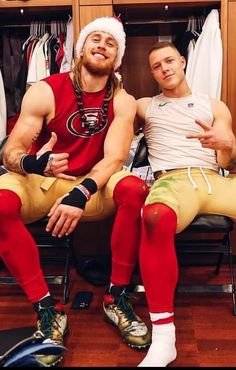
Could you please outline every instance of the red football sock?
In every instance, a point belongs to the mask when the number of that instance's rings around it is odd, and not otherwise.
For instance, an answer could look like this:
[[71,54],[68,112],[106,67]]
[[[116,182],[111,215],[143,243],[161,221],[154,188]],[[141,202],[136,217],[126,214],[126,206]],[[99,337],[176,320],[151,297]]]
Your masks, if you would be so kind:
[[142,235],[140,251],[140,267],[150,312],[154,313],[163,312],[173,312],[173,304],[175,288],[177,283],[178,275],[178,265],[175,247],[175,237],[177,217],[175,212],[169,207],[163,204],[155,203],[144,207],[142,221]]
[[114,190],[114,200],[117,207],[117,213],[113,228],[111,240],[112,260],[112,269],[111,282],[115,285],[129,285],[131,277],[138,260],[141,228],[141,210],[149,191],[145,182],[136,176],[128,176],[119,181]]
[[40,264],[38,247],[37,246],[31,235],[23,223],[20,216],[21,202],[20,198],[13,191],[7,190],[0,190],[0,200],[1,204],[0,211],[0,254],[3,261],[8,270],[20,285],[28,297],[30,301],[35,302],[39,300],[48,293],[48,287],[45,281]]

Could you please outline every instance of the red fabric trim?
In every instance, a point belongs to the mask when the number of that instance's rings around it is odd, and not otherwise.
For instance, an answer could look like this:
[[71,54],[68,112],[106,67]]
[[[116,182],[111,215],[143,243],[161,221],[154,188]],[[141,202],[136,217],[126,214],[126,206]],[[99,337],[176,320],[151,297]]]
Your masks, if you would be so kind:
[[174,316],[172,315],[169,317],[157,320],[152,322],[152,324],[157,325],[162,325],[166,324],[171,323],[174,321]]

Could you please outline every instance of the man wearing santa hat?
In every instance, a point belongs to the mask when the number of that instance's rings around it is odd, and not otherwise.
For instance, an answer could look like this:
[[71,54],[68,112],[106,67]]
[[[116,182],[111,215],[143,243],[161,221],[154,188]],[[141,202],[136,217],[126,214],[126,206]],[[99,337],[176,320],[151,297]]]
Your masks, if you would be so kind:
[[[51,296],[40,266],[38,249],[24,224],[35,221],[47,215],[49,219],[46,230],[56,237],[62,237],[73,232],[79,221],[88,221],[101,220],[118,211],[111,238],[112,258],[112,271],[110,288],[104,299],[104,311],[107,318],[117,326],[124,340],[131,346],[141,348],[150,344],[150,337],[147,327],[134,312],[126,294],[129,283],[138,258],[138,245],[130,242],[130,237],[140,221],[140,209],[148,192],[147,186],[141,179],[121,169],[128,155],[133,135],[133,123],[136,112],[136,100],[121,87],[114,72],[120,67],[125,48],[125,33],[121,21],[114,17],[102,17],[94,20],[82,29],[76,45],[77,61],[73,71],[52,75],[36,83],[29,88],[23,99],[20,115],[5,144],[3,156],[4,165],[10,172],[0,177],[0,233],[1,237],[0,256],[11,273],[17,280],[37,312],[37,328],[44,334],[46,342],[63,344],[63,337],[67,330],[67,315]],[[40,361],[49,366],[54,365],[61,359],[57,355],[40,355]],[[132,187],[136,187],[136,193],[132,194]]]

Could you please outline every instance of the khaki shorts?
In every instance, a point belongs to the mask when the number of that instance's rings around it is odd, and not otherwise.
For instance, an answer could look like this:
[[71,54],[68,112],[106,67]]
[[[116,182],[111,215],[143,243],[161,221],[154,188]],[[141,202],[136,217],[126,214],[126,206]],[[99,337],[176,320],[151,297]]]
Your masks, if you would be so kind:
[[[22,202],[21,212],[22,220],[26,223],[31,223],[47,215],[49,211],[57,199],[71,190],[76,185],[81,182],[84,177],[78,177],[75,181],[71,181],[49,177],[45,177],[34,174],[29,174],[25,176],[17,173],[10,172],[0,176],[0,189],[6,189],[11,190],[19,196]],[[133,174],[127,171],[123,170],[114,174],[103,188],[94,194],[86,205],[81,221],[96,221],[104,219],[113,214],[116,209],[113,200],[113,191],[118,181],[125,177]]]
[[[218,172],[208,169],[203,169],[205,177],[199,168],[191,168],[189,174],[187,169],[179,169],[168,172],[160,176],[155,182],[151,188],[145,203],[146,204],[160,203],[165,204],[174,210],[177,215],[177,228],[176,232],[178,233],[187,227],[198,214],[213,214],[224,215],[236,220],[236,175],[230,175],[226,177],[221,176]],[[209,189],[212,193],[209,194]]]

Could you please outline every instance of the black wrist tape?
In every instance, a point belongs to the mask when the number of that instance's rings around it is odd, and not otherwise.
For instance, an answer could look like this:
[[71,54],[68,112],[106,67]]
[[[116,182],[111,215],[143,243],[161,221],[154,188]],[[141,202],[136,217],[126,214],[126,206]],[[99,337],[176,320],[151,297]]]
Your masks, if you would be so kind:
[[80,209],[84,209],[87,201],[87,197],[82,193],[82,191],[75,187],[72,191],[71,191],[68,193],[70,194],[63,198],[61,204],[63,204],[80,208]]
[[47,151],[37,159],[37,155],[26,155],[21,158],[20,166],[23,171],[27,173],[33,173],[41,175],[43,175],[49,159],[50,154],[52,153],[51,151]]
[[97,185],[95,181],[93,179],[89,178],[85,178],[80,184],[87,188],[87,189],[91,195],[95,193],[96,193],[97,189]]
[[61,203],[64,204],[77,207],[81,209],[85,209],[86,203],[90,198],[92,194],[96,193],[97,189],[97,185],[95,181],[89,178],[86,178],[79,184],[73,188],[66,197],[64,197]]

